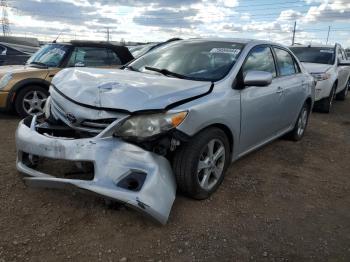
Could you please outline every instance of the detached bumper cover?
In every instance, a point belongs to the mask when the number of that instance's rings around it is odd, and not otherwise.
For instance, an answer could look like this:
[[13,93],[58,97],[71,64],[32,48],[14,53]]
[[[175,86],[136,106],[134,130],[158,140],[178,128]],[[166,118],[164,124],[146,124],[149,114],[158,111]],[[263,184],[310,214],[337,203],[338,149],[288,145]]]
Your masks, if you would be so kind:
[[[35,117],[30,128],[21,121],[16,132],[17,160],[17,170],[26,175],[23,178],[27,186],[60,188],[69,187],[74,187],[95,193],[109,199],[113,199],[126,204],[151,217],[163,224],[167,221],[176,193],[176,184],[169,161],[163,157],[113,137],[108,137],[102,138],[98,137],[79,139],[69,139],[52,137],[40,134],[35,129]],[[77,161],[91,161],[94,166],[94,178],[90,181],[73,179],[59,178],[35,170],[26,165],[23,159],[24,154],[30,154],[42,157],[57,159]],[[122,188],[117,185],[121,180],[134,172],[141,172],[147,175],[140,190],[136,192],[128,189]]]

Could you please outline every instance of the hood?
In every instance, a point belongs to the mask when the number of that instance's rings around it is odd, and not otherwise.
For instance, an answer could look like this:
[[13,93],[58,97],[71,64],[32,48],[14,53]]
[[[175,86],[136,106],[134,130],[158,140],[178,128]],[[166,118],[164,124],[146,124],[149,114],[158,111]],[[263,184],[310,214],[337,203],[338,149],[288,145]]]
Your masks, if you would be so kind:
[[302,62],[302,64],[306,70],[310,73],[321,73],[325,72],[331,68],[332,66],[333,65],[326,64],[310,63]]
[[45,68],[41,68],[29,66],[23,65],[11,65],[7,66],[0,66],[0,74],[1,76],[6,74],[7,73],[14,73],[12,74],[20,73],[33,72],[46,71],[49,69]]
[[[157,74],[150,74],[131,71],[128,70],[106,69],[80,68],[78,69],[67,69],[63,70],[56,75],[52,82],[55,87],[59,92],[75,102],[95,107],[126,110],[132,112],[143,110],[163,109],[172,104],[190,98],[202,95],[209,91],[211,87],[211,83],[207,82],[186,80],[169,77]],[[52,95],[54,98],[54,91]]]

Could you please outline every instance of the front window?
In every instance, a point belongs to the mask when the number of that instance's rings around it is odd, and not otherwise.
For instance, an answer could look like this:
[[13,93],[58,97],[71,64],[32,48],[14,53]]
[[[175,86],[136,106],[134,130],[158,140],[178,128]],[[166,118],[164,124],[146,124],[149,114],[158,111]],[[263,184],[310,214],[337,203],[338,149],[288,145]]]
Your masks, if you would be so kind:
[[187,79],[203,81],[217,81],[226,76],[237,60],[244,46],[245,45],[231,42],[211,41],[179,41],[156,49],[139,58],[130,64],[129,67],[135,70],[147,73],[156,73],[149,68],[157,69],[173,73],[175,75],[180,75]]
[[291,49],[301,62],[313,63],[326,64],[334,64],[335,58],[335,52],[334,48],[324,47],[293,47],[289,48]]
[[53,67],[58,67],[61,63],[63,58],[69,49],[69,45],[55,44],[49,44],[44,46],[40,49],[34,54],[31,57],[27,62],[27,64],[42,65],[42,66]]

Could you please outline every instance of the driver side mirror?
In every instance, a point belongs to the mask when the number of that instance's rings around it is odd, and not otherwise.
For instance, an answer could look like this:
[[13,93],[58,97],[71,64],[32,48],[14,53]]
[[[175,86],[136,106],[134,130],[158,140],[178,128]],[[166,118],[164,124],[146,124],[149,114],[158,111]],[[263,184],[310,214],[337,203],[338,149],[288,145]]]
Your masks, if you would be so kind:
[[267,86],[271,84],[273,78],[272,73],[263,71],[248,71],[244,78],[244,85],[247,86]]

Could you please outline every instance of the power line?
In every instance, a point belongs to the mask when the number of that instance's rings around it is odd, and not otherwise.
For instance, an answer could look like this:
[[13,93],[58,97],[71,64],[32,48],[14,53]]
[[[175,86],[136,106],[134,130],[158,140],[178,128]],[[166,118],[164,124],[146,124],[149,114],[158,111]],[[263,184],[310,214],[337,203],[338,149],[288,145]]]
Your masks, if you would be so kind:
[[1,0],[0,5],[2,9],[2,17],[1,21],[2,27],[3,35],[6,36],[10,35],[10,29],[8,15],[7,11],[8,5],[6,0]]

